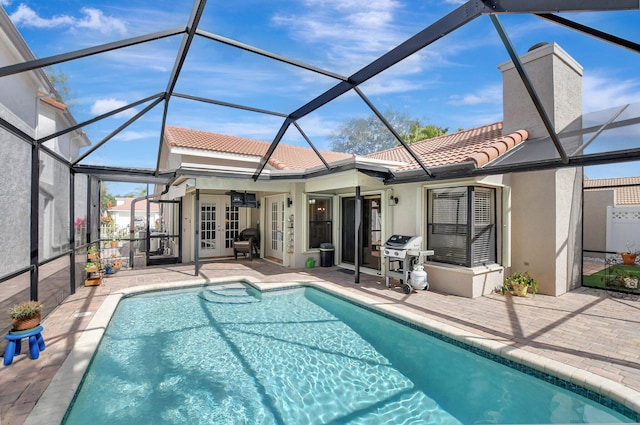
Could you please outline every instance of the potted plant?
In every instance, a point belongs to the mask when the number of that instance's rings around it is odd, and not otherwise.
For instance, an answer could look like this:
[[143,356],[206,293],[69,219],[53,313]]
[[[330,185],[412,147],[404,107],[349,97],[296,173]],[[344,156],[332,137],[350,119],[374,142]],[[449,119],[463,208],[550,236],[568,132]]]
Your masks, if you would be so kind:
[[531,277],[528,272],[523,273],[519,272],[516,272],[504,279],[503,289],[503,293],[508,292],[517,296],[526,297],[530,289],[533,294],[536,294],[538,290],[538,281]]
[[35,301],[29,301],[25,302],[19,303],[11,307],[8,313],[12,321],[13,330],[24,330],[33,328],[39,325],[41,317],[41,312],[43,307],[42,303]]
[[85,266],[85,270],[87,273],[91,273],[98,272],[100,267],[100,266],[99,262],[93,261],[88,261]]
[[87,251],[87,255],[88,259],[93,260],[97,259],[99,258],[99,254],[97,246],[93,245],[90,245]]
[[621,256],[623,261],[623,264],[627,265],[631,265],[635,264],[636,258],[638,254],[638,252],[637,251],[633,249],[635,243],[627,241],[626,245],[626,249],[625,251],[620,253]]

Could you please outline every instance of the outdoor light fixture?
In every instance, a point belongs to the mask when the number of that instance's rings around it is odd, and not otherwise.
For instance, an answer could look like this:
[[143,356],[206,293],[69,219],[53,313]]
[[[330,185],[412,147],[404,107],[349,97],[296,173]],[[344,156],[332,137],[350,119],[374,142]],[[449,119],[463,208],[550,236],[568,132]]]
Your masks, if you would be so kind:
[[310,199],[309,198],[308,202],[310,205],[314,205],[316,203],[316,199],[314,198]]
[[397,205],[399,200],[398,197],[394,197],[393,193],[392,192],[389,198],[389,206],[393,206]]
[[287,205],[289,208],[292,206],[292,202],[293,203],[291,198],[287,198]]

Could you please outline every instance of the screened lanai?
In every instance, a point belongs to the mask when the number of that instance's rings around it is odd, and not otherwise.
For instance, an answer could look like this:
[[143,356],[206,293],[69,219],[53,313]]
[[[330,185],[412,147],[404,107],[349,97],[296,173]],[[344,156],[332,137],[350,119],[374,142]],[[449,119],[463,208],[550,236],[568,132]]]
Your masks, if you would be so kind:
[[[0,122],[2,174],[2,231],[0,280],[3,306],[21,298],[45,300],[51,310],[82,282],[87,246],[99,239],[101,182],[147,184],[158,195],[187,178],[219,177],[223,170],[194,171],[184,167],[164,167],[166,125],[268,141],[271,146],[249,173],[224,170],[225,177],[241,179],[248,189],[266,182],[318,177],[351,168],[388,184],[441,180],[533,170],[620,164],[640,159],[638,82],[624,73],[638,68],[637,1],[491,1],[399,3],[387,2],[350,6],[335,2],[236,2],[228,4],[195,0],[192,4],[171,1],[94,2],[82,9],[62,9],[56,4],[7,5],[0,16],[3,42],[0,70]],[[394,119],[399,112],[454,131],[501,120],[503,99],[498,88],[498,64],[510,60],[549,135],[531,138],[497,160],[479,168],[466,163],[437,167],[427,167],[406,140]],[[575,46],[572,53],[593,77],[584,84],[589,103],[580,118],[558,129],[519,57],[541,41]],[[360,163],[331,163],[323,152],[332,150],[336,134],[350,119],[372,115],[419,166],[404,173]],[[284,144],[311,148],[322,164],[322,168],[266,173],[271,156]],[[353,146],[344,153],[360,154]]]

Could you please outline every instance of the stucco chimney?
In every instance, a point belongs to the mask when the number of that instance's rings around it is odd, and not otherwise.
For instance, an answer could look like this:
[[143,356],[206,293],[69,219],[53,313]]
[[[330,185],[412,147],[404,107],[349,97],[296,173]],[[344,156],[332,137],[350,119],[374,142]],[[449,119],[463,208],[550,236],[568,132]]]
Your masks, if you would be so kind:
[[[582,79],[583,67],[555,43],[540,43],[533,46],[520,59],[554,127],[556,132],[560,132],[582,115]],[[548,133],[513,63],[509,61],[498,66],[503,76],[503,135],[523,128],[529,131],[529,138],[533,139],[548,136]]]

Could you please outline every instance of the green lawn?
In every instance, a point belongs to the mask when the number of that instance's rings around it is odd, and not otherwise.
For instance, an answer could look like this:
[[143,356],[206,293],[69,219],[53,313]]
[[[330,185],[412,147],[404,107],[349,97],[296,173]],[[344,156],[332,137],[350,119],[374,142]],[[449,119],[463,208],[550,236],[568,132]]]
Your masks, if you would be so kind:
[[605,269],[601,270],[591,275],[583,275],[583,286],[615,290],[634,293],[640,293],[640,288],[631,289],[624,286],[623,277],[631,277],[640,278],[640,266],[634,265],[629,265],[617,264]]

